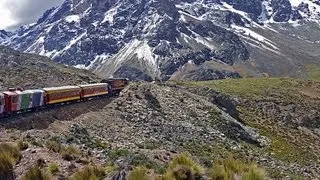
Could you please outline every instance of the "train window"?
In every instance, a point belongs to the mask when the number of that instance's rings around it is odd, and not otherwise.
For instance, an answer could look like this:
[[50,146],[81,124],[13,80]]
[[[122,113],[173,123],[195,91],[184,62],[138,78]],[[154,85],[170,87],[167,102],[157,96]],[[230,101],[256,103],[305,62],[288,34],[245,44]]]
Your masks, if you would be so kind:
[[4,105],[4,101],[3,97],[0,97],[0,106]]

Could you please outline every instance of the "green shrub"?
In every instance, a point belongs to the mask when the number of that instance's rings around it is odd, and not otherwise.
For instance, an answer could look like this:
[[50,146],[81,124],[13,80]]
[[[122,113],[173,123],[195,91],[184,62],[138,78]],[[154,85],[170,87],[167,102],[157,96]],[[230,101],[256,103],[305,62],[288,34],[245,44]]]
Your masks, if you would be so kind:
[[110,147],[110,145],[106,143],[99,139],[96,139],[94,142],[95,147],[99,148],[100,149],[106,149]]
[[68,160],[66,161],[71,161],[79,158],[81,154],[80,150],[77,148],[73,146],[69,146],[61,148],[60,153],[63,159]]
[[46,143],[46,147],[51,151],[56,152],[60,152],[62,147],[60,143],[56,141],[47,141]]
[[234,177],[240,177],[240,179],[247,180],[261,180],[266,179],[266,176],[263,170],[259,168],[255,165],[251,163],[246,164],[240,161],[233,158],[234,157],[230,157],[226,159],[224,159],[219,161],[214,164],[213,169],[212,179],[215,180],[230,180],[237,179]]
[[50,174],[55,175],[57,175],[58,174],[60,170],[59,169],[59,165],[56,163],[51,163],[50,165],[49,163],[48,170],[50,173]]
[[83,168],[75,173],[70,177],[69,176],[69,180],[98,180],[103,179],[106,174],[104,169],[100,167],[96,166],[87,166]]
[[105,169],[106,173],[111,173],[117,171],[119,168],[120,167],[114,164],[110,164],[106,166]]
[[192,159],[191,155],[187,153],[183,153],[183,154],[175,156],[169,166],[169,170],[173,170],[182,166],[190,168],[193,172],[193,173],[202,174],[204,170],[203,169],[202,167],[192,160]]
[[4,153],[6,156],[10,156],[13,159],[14,163],[15,164],[19,162],[22,157],[22,156],[20,152],[20,151],[17,146],[15,146],[9,143],[1,143],[0,146],[0,152]]
[[148,175],[148,170],[144,167],[135,167],[131,172],[128,177],[128,180],[148,180],[150,179]]
[[26,143],[21,140],[17,142],[17,146],[21,151],[24,150],[28,149],[29,146],[28,143]]
[[194,174],[193,170],[189,167],[181,165],[177,167],[178,168],[173,169],[171,173],[165,178],[167,179],[184,180],[194,180],[196,175]]
[[43,147],[43,144],[42,144],[33,138],[34,139],[32,139],[28,142],[31,142],[29,143],[35,146],[42,147]]
[[261,169],[259,168],[255,165],[251,165],[248,169],[248,170],[243,176],[243,180],[264,180],[266,176],[265,172]]
[[37,166],[33,166],[35,167],[30,168],[25,174],[22,178],[22,180],[51,180],[52,178],[46,173]]
[[0,151],[0,179],[7,180],[12,180],[14,179],[13,164],[14,161],[11,155],[6,152],[4,152]]

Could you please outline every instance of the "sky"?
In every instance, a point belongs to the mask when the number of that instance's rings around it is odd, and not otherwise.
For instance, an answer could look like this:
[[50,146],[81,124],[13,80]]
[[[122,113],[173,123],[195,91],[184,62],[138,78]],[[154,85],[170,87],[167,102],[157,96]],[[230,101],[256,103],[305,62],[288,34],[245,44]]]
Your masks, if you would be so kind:
[[0,0],[0,29],[11,30],[15,29],[22,25],[28,24],[36,22],[39,17],[48,9],[52,7],[57,6],[63,2],[63,0]]

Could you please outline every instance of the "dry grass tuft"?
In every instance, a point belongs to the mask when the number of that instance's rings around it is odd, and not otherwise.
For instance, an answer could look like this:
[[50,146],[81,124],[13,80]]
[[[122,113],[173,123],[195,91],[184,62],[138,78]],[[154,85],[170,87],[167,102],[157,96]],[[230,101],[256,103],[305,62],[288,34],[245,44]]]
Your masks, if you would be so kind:
[[22,180],[50,180],[53,178],[50,175],[43,171],[40,167],[36,166],[35,166],[31,168],[25,173],[25,174],[22,178]]
[[69,179],[70,180],[96,180],[103,179],[106,174],[105,170],[103,168],[96,166],[87,166],[73,174]]
[[134,168],[132,172],[129,174],[128,179],[129,180],[148,180],[150,179],[148,175],[148,170],[144,167],[137,167],[135,168]]

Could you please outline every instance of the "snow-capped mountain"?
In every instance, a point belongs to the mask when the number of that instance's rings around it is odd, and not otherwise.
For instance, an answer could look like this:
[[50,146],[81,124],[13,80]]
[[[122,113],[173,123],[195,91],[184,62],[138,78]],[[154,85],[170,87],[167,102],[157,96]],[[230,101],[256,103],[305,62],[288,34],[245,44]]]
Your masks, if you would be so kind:
[[160,78],[165,80],[172,79],[190,79],[197,80],[247,76],[305,76],[304,65],[319,63],[320,33],[320,0],[67,0],[59,7],[50,9],[34,24],[22,27],[7,38],[2,38],[2,44],[8,45],[18,50],[45,55],[59,62],[75,67],[88,69],[105,78],[117,76],[149,80]]
[[6,30],[0,30],[0,42],[3,42],[8,40],[11,35],[10,33],[5,31]]

